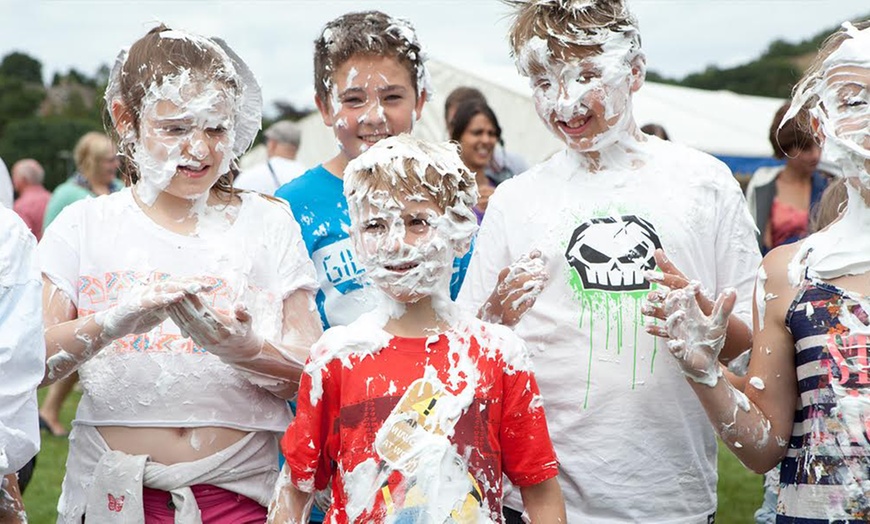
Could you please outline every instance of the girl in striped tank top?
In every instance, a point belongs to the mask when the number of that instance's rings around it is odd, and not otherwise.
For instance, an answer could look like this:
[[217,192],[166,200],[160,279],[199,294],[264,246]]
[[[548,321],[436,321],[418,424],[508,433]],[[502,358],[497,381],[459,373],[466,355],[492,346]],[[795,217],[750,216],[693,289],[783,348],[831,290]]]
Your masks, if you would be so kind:
[[840,166],[848,189],[848,205],[834,224],[798,243],[775,248],[765,257],[756,279],[753,344],[745,394],[726,380],[718,357],[724,342],[727,320],[736,299],[733,291],[721,294],[710,317],[702,313],[696,300],[697,284],[669,292],[664,304],[670,349],[723,441],[746,466],[761,474],[779,465],[781,475],[775,522],[781,524],[863,523],[870,521],[870,302],[870,74],[870,20],[855,25],[847,24],[824,44],[820,54],[795,89],[792,104],[783,121],[803,115],[828,156]]

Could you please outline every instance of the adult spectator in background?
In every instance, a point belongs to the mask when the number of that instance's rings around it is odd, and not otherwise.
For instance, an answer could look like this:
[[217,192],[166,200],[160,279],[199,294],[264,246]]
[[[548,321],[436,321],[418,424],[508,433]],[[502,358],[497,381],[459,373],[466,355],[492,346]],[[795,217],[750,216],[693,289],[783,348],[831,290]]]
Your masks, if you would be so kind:
[[642,132],[648,135],[655,136],[663,140],[669,140],[669,136],[663,126],[654,123],[650,123],[641,127]]
[[10,209],[12,208],[14,194],[12,184],[7,167],[6,166],[2,159],[0,159],[0,205]]
[[[501,183],[508,178],[518,175],[528,169],[528,164],[522,157],[506,151],[503,142],[500,137],[492,154],[492,158],[486,169],[486,175],[497,183]],[[482,92],[475,88],[466,86],[460,86],[453,90],[448,96],[445,102],[445,120],[449,137],[452,136],[453,121],[457,108],[465,102],[476,101],[487,105],[487,101]]]
[[753,175],[747,188],[747,204],[760,233],[759,243],[763,253],[777,246],[794,242],[807,236],[811,209],[819,200],[827,184],[827,178],[816,171],[821,157],[821,149],[812,137],[807,114],[803,112],[783,124],[782,120],[789,106],[788,101],[776,113],[770,128],[769,137],[776,158],[785,160],[785,166],[766,167],[758,169]]
[[[73,154],[77,170],[72,177],[57,187],[52,194],[47,206],[43,226],[45,230],[49,225],[66,206],[78,200],[113,193],[123,188],[123,184],[117,177],[119,162],[114,145],[108,136],[99,132],[89,132],[82,136],[76,144]],[[56,382],[51,385],[40,409],[40,426],[55,436],[66,436],[67,432],[59,418],[61,406],[78,379],[78,374],[74,373],[62,380]]]
[[301,131],[295,123],[287,120],[282,120],[269,127],[265,132],[268,159],[265,163],[243,172],[238,176],[233,185],[237,188],[255,191],[269,195],[273,195],[279,187],[306,172],[305,166],[296,160],[301,138]]
[[464,164],[475,173],[479,194],[478,204],[473,208],[479,223],[482,219],[490,197],[500,181],[511,177],[502,173],[496,173],[493,177],[487,169],[491,166],[495,148],[501,138],[501,129],[494,113],[488,105],[478,100],[470,100],[460,104],[453,115],[450,139],[460,144],[460,156]]
[[82,136],[76,144],[73,154],[77,171],[67,180],[58,186],[53,192],[48,204],[44,220],[43,228],[47,228],[62,209],[74,202],[85,198],[113,193],[121,189],[123,185],[117,178],[119,163],[113,143],[105,134],[98,132],[89,132]]
[[52,194],[44,188],[43,184],[45,172],[39,162],[33,159],[21,159],[12,166],[12,182],[18,197],[14,202],[13,209],[19,215],[38,241],[41,237],[44,217],[48,202]]
[[37,404],[36,389],[42,379],[44,368],[45,349],[42,319],[42,278],[34,256],[36,243],[26,226],[13,211],[0,206],[0,360],[3,379],[0,383],[0,523],[25,522],[16,474],[39,450],[39,432],[37,422]]

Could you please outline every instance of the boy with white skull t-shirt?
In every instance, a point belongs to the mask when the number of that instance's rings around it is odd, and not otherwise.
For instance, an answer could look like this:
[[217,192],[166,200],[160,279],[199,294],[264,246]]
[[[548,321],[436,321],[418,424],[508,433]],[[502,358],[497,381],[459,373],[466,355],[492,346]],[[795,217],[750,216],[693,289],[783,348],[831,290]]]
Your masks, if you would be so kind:
[[[560,476],[570,523],[633,522],[680,524],[712,523],[716,509],[716,436],[683,375],[668,355],[667,341],[656,337],[662,325],[644,329],[644,315],[661,316],[658,306],[644,303],[660,284],[686,285],[676,266],[713,294],[733,286],[740,300],[730,321],[727,345],[729,358],[749,347],[750,301],[758,255],[753,225],[739,187],[724,164],[705,154],[640,133],[632,116],[631,94],[642,86],[644,61],[634,20],[621,1],[551,3],[541,0],[520,4],[510,38],[521,70],[531,78],[538,115],[569,148],[501,185],[489,204],[460,300],[472,306],[484,302],[504,265],[533,250],[541,252],[538,270],[518,277],[549,280],[534,302],[531,294],[517,301],[518,309],[531,308],[514,329],[531,349],[554,444],[561,461]],[[506,497],[506,507],[521,510],[519,497]],[[545,27],[564,34],[538,33]],[[498,318],[502,312],[490,311],[489,318]]]

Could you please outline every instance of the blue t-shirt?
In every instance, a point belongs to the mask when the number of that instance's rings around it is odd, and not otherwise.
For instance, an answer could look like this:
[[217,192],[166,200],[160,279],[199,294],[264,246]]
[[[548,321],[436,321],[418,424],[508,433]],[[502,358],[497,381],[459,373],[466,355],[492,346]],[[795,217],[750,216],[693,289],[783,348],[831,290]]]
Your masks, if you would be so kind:
[[[356,263],[349,236],[350,222],[346,200],[343,193],[343,181],[326,170],[321,164],[276,190],[275,196],[287,200],[302,232],[302,236],[315,267],[320,288],[315,299],[324,329],[338,325],[347,325],[375,307],[374,297],[362,278],[365,269]],[[454,270],[451,282],[451,298],[455,299],[462,284],[471,254],[471,249],[465,256],[454,260]]]

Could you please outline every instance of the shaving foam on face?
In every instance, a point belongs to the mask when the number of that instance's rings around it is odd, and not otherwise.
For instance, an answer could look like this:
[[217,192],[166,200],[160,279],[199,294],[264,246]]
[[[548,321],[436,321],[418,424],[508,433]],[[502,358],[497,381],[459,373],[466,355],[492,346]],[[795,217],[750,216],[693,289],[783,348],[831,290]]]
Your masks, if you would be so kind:
[[[454,145],[425,143],[406,134],[382,140],[350,163],[345,171],[345,191],[352,221],[351,238],[370,279],[389,296],[405,302],[413,302],[423,297],[432,297],[434,306],[449,304],[449,280],[452,274],[452,259],[465,253],[477,228],[472,209],[477,197],[472,175],[462,163]],[[453,205],[448,204],[443,214],[431,195],[438,195],[447,186],[459,189]],[[366,182],[367,173],[375,171],[386,175],[389,189],[370,188],[370,182]],[[420,192],[403,190],[420,185]],[[432,172],[437,173],[437,177],[426,176]],[[413,172],[406,172],[410,165]]]
[[[259,85],[247,65],[220,38],[208,38],[177,30],[167,30],[157,33],[160,39],[181,40],[214,56],[220,65],[208,71],[194,71],[179,66],[176,73],[156,78],[147,86],[140,107],[126,109],[139,112],[140,130],[133,130],[116,121],[112,112],[113,123],[119,131],[122,144],[132,145],[134,162],[141,175],[136,191],[141,201],[149,207],[170,183],[177,167],[199,168],[204,161],[213,161],[219,176],[227,172],[231,161],[249,148],[260,128],[262,101]],[[142,65],[128,65],[129,51],[125,48],[117,57],[110,75],[105,97],[108,108],[124,102],[126,93],[121,92],[121,76],[130,74],[124,67],[146,67]],[[209,142],[219,139],[213,147],[219,159],[207,159]],[[159,119],[159,129],[148,125],[148,118]],[[213,135],[206,140],[202,133]]]
[[[568,23],[568,29],[551,30],[545,38],[534,36],[517,51],[517,67],[522,75],[529,77],[538,114],[549,128],[572,149],[583,153],[600,152],[623,140],[634,126],[631,104],[631,85],[635,80],[634,75],[644,77],[645,59],[640,47],[639,33],[634,25],[627,25],[616,28],[587,28]],[[562,3],[543,1],[537,3],[553,5],[568,11],[564,18],[571,20],[571,10],[583,11],[592,5],[582,2]],[[571,131],[582,129],[591,120],[600,132],[577,134]]]

